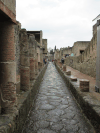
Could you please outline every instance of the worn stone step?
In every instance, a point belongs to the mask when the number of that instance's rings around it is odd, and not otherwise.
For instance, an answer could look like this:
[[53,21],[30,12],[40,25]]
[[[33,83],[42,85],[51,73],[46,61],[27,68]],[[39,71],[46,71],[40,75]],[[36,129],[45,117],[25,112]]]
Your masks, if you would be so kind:
[[80,84],[80,90],[83,92],[89,92],[89,80],[83,79],[81,79],[79,80]]
[[77,77],[72,77],[74,76],[70,77],[70,80],[73,81],[77,81]]
[[66,71],[67,76],[68,75],[71,75],[71,71]]

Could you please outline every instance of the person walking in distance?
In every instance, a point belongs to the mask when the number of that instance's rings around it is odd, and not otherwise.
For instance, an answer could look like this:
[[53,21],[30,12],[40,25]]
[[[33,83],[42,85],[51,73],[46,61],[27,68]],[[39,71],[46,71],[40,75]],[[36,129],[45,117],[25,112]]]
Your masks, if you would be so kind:
[[63,65],[64,63],[64,59],[62,57],[61,61]]

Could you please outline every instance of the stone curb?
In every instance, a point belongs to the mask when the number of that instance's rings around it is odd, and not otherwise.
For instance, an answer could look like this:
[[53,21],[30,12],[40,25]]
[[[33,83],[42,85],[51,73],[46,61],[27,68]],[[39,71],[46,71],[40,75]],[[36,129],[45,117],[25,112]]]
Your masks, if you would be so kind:
[[37,93],[38,93],[40,84],[42,80],[44,74],[47,68],[48,64],[46,64],[39,73],[36,78],[33,82],[33,85],[31,89],[30,90],[25,92],[23,91],[20,93],[17,99],[18,100],[17,105],[17,109],[14,113],[10,114],[8,114],[0,115],[0,133],[21,133],[22,129],[28,114],[31,107],[35,100]]
[[76,83],[78,82],[73,82],[70,80],[70,76],[66,75],[66,72],[63,72],[60,68],[60,67],[55,64],[56,67],[58,71],[64,80],[69,89],[72,93],[80,106],[83,112],[88,119],[91,123],[95,129],[96,131],[96,133],[99,133],[100,131],[100,102],[89,94],[92,94],[89,92],[81,92],[79,86],[80,85]]

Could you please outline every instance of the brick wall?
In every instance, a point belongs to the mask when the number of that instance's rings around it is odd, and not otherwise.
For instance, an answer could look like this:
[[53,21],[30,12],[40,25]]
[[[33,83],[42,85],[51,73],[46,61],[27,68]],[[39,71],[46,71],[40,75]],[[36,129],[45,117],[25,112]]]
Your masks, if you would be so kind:
[[14,34],[14,25],[13,23],[9,21],[8,22],[4,21],[6,22],[0,22],[0,45],[1,43],[0,48],[0,89],[2,94],[1,101],[1,105],[4,112],[5,110],[5,114],[6,113],[13,110],[13,108],[16,103],[16,70],[15,55],[15,51]]
[[5,62],[8,61],[12,61],[13,60],[14,61],[15,60],[15,56],[14,51],[15,53],[14,45],[15,45],[13,41],[14,39],[14,25],[10,22],[4,22],[2,23],[1,21],[0,26],[0,43],[4,45],[1,45],[0,48],[0,62],[5,61]]

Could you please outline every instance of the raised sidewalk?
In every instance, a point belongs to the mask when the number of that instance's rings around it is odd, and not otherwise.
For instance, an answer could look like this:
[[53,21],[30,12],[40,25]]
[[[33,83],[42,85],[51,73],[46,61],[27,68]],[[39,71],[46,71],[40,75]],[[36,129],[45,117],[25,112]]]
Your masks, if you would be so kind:
[[[79,71],[72,68],[68,66],[67,67],[67,71],[71,71],[71,75],[70,76],[66,75],[66,71],[65,73],[57,64],[55,64],[58,71],[65,81],[67,85],[71,91],[78,103],[80,105],[83,112],[87,117],[90,121],[92,125],[93,125],[96,130],[97,133],[99,133],[100,131],[100,93],[95,92],[95,84],[96,80],[94,78],[80,72]],[[90,81],[89,92],[82,92],[80,89],[79,84],[79,80],[81,79],[86,79]],[[72,81],[71,82],[70,77],[76,77],[77,79],[77,81]]]

